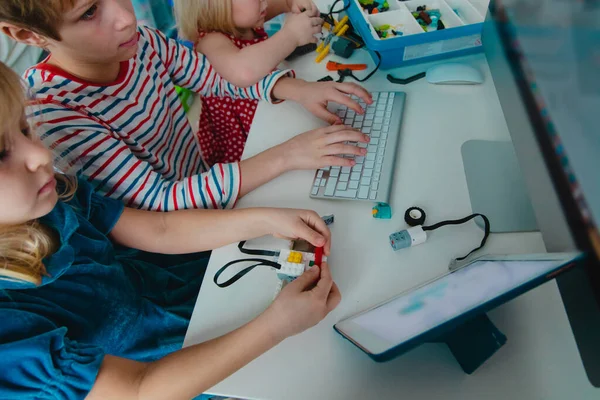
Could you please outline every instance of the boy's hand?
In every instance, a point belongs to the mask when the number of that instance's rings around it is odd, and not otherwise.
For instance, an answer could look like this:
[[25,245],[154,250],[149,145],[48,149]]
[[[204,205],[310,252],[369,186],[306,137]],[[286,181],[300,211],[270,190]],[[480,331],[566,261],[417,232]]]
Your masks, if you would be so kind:
[[364,156],[367,150],[344,142],[361,142],[366,143],[370,142],[370,137],[349,127],[341,125],[333,125],[303,133],[271,149],[275,152],[274,156],[279,158],[284,166],[283,171],[298,170],[306,170],[322,168],[328,166],[353,166],[357,163],[353,159],[340,157],[344,155]]
[[283,78],[278,81],[273,89],[272,95],[277,99],[284,100],[292,100],[301,104],[309,111],[319,118],[331,124],[341,124],[342,122],[338,116],[328,110],[327,106],[329,102],[333,102],[344,105],[360,114],[364,113],[362,107],[355,101],[351,99],[348,95],[354,95],[360,98],[367,104],[372,104],[373,101],[370,93],[360,86],[354,83],[318,82],[307,82],[301,79]]
[[325,255],[329,255],[331,235],[330,230],[322,219],[316,212],[308,210],[303,210],[279,208],[268,208],[264,210],[266,214],[264,219],[267,223],[267,229],[275,237],[291,240],[298,239],[303,239],[310,243],[316,247],[324,247]]
[[286,18],[284,25],[282,29],[289,39],[289,40],[293,40],[296,46],[301,46],[310,43],[317,43],[318,39],[315,35],[322,31],[323,20],[318,17],[312,17],[306,12],[302,13],[296,14],[289,14]]
[[298,334],[315,325],[327,316],[341,302],[341,293],[333,280],[327,263],[323,262],[321,267],[314,266],[285,287],[268,309],[261,316],[270,326],[272,334],[276,341],[280,341],[290,336]]
[[316,17],[320,15],[320,11],[314,2],[310,0],[287,0],[288,6],[291,12],[298,14],[299,13],[305,12],[311,16]]

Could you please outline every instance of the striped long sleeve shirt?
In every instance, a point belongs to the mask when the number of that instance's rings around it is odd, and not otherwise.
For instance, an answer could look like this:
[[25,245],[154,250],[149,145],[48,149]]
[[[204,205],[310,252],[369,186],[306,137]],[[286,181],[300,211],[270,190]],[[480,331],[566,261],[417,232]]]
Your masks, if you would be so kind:
[[135,57],[122,63],[119,75],[114,83],[101,85],[83,81],[45,62],[36,65],[25,73],[25,79],[33,89],[35,100],[28,106],[28,118],[36,124],[36,130],[45,145],[55,153],[57,167],[67,173],[75,172],[85,177],[100,194],[124,201],[128,206],[157,211],[166,211],[189,208],[231,208],[236,203],[241,184],[239,163],[217,164],[209,169],[202,159],[199,143],[176,92],[175,84],[204,95],[271,100],[271,91],[276,81],[291,71],[275,71],[250,88],[238,88],[225,81],[217,74],[204,56],[172,40],[166,39],[160,32],[140,26],[138,50]]

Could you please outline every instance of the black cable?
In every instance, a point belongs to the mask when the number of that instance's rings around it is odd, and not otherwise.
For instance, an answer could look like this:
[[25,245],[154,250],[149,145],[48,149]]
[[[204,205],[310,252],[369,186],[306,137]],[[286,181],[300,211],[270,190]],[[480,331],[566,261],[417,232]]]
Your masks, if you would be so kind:
[[[241,278],[254,269],[255,267],[263,265],[272,267],[278,269],[282,268],[277,262],[261,259],[241,259],[232,261],[223,266],[214,276],[213,280],[215,284],[219,287],[224,288],[229,286],[236,282]],[[223,272],[230,266],[242,262],[257,262],[257,263],[246,268],[239,272],[227,281],[223,283],[218,283],[218,279]]]
[[428,226],[422,226],[423,231],[432,231],[441,227],[449,225],[459,225],[467,222],[479,216],[483,219],[484,223],[484,236],[479,247],[475,248],[466,255],[462,257],[456,259],[456,261],[461,261],[467,258],[473,253],[478,250],[484,247],[486,243],[490,233],[490,224],[489,220],[486,216],[482,214],[476,213],[464,218],[456,220],[450,220],[444,221]]
[[337,82],[343,82],[343,81],[345,77],[350,77],[361,83],[364,82],[373,76],[378,70],[381,64],[382,60],[380,53],[377,51],[373,51],[377,54],[378,57],[378,61],[376,66],[373,71],[372,71],[365,77],[361,79],[357,78],[350,69],[339,70],[338,73],[340,77]]
[[246,241],[242,241],[238,243],[238,248],[242,253],[250,255],[271,256],[277,257],[280,253],[276,251],[260,250],[245,249],[243,246],[245,245]]

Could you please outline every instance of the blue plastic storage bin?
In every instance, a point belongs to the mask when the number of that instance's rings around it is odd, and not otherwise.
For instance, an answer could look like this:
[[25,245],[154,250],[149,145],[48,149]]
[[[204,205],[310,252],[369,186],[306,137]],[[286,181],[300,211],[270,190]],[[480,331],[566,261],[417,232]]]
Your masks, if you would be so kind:
[[[487,9],[487,0],[416,0],[412,1],[388,0],[390,10],[371,15],[363,11],[358,0],[344,0],[344,5],[349,6],[347,12],[353,26],[363,39],[369,52],[376,63],[380,60],[375,51],[381,55],[381,69],[387,69],[476,53],[482,51],[481,40],[482,27],[485,16],[481,12]],[[426,5],[428,10],[435,9],[440,10],[441,18],[446,28],[438,31],[433,27],[427,32],[421,27],[412,14],[418,6]],[[374,28],[383,25],[392,25],[404,35],[385,39],[379,38]]]

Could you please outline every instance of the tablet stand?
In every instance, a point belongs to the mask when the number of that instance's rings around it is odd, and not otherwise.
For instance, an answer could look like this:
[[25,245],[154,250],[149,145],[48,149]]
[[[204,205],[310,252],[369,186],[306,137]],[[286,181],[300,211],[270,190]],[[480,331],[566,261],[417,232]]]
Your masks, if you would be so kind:
[[491,321],[486,314],[481,314],[458,326],[452,331],[435,341],[439,343],[446,343],[455,358],[458,362],[465,373],[471,374],[487,360],[501,347],[506,343],[506,338]]

